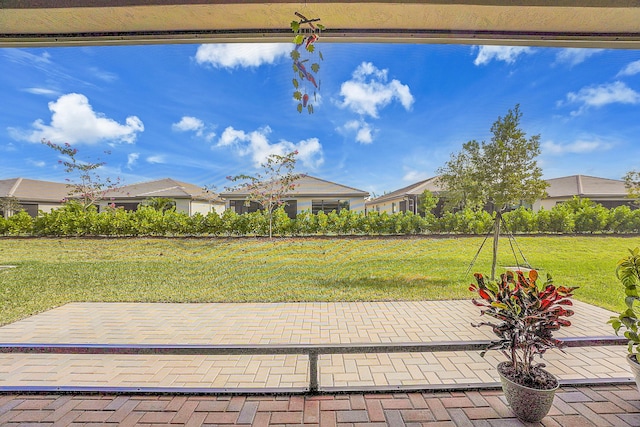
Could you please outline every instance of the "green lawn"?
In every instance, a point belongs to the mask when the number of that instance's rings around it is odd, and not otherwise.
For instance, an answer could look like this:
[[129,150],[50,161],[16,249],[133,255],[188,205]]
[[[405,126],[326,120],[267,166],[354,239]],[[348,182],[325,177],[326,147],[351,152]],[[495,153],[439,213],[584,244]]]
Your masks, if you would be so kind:
[[[0,324],[5,324],[71,301],[209,302],[340,301],[447,299],[471,298],[467,286],[473,277],[464,275],[483,238],[420,238],[367,238],[233,239],[0,239],[0,265],[17,265],[11,269],[0,269]],[[550,272],[556,283],[581,287],[576,293],[577,299],[611,309],[622,309],[622,286],[617,283],[614,273],[617,260],[626,254],[626,248],[640,246],[640,237],[567,237],[519,237],[517,241],[529,261],[543,273]],[[491,241],[487,242],[472,271],[489,274]],[[499,265],[515,264],[506,238],[501,243]]]

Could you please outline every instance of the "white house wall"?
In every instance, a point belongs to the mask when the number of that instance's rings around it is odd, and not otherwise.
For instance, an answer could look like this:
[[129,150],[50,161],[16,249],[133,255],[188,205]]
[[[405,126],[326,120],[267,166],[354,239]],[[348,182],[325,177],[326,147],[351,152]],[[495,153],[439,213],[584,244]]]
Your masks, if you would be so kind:
[[297,199],[297,212],[298,214],[305,211],[311,212],[312,210],[312,199],[310,198],[299,198],[301,199]]
[[43,212],[44,213],[49,213],[54,210],[62,207],[62,204],[58,203],[39,203],[38,206],[38,210]]
[[[367,212],[377,212],[381,213],[385,212],[391,214],[399,212],[400,202],[407,199],[402,198],[398,198],[398,199],[386,201],[387,202],[369,204],[367,207]],[[393,204],[395,204],[395,212],[393,212]]]
[[364,212],[365,210],[365,201],[364,197],[361,197],[357,198],[351,198],[349,199],[350,205],[350,210],[356,212]]
[[543,207],[546,211],[551,209],[559,202],[569,200],[567,199],[541,199],[543,200],[538,200],[534,203],[532,208],[534,212],[540,211]]
[[[574,197],[572,196],[570,197],[559,197],[544,199],[536,201],[533,205],[533,211],[537,212],[543,208],[546,210],[551,210],[555,206],[560,203],[569,201]],[[602,202],[610,201],[617,202],[627,202],[628,199],[621,197],[597,197],[582,196],[583,198],[587,198],[592,201],[597,203]]]
[[208,202],[195,201],[191,201],[190,215],[195,215],[197,212],[205,216],[210,212],[214,211],[221,215],[225,209],[225,205],[219,204],[212,204]]

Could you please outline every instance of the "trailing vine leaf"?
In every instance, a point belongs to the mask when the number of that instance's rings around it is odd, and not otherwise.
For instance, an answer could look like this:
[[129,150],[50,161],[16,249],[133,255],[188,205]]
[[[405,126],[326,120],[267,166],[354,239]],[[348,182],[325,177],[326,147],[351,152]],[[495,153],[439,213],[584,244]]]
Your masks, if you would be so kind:
[[[293,62],[292,66],[294,73],[294,77],[292,83],[294,87],[293,98],[298,101],[302,101],[296,106],[299,113],[305,108],[309,114],[313,113],[314,109],[309,96],[313,90],[313,102],[317,102],[317,95],[315,91],[319,88],[319,80],[317,74],[320,68],[320,63],[312,61],[312,56],[317,52],[321,60],[323,60],[322,54],[315,48],[315,43],[318,39],[318,33],[326,28],[323,25],[316,23],[321,19],[317,18],[309,19],[296,11],[295,15],[301,20],[291,22],[291,29],[295,34],[293,39],[295,46],[291,51],[290,56]],[[306,61],[309,61],[310,66],[304,66]],[[304,50],[299,48],[303,46]]]

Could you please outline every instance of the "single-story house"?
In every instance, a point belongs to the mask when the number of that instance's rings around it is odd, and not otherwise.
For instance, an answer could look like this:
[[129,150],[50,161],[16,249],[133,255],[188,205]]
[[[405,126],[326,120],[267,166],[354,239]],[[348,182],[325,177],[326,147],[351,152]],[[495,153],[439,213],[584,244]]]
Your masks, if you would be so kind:
[[[415,214],[419,213],[418,209],[420,197],[426,189],[436,196],[440,195],[443,191],[436,176],[386,194],[366,202],[366,208],[367,212],[386,212],[390,214],[401,212],[410,212]],[[433,210],[437,214],[442,211],[442,200],[440,200],[437,207]]]
[[169,178],[127,185],[107,192],[104,197],[99,203],[99,209],[103,209],[110,205],[114,205],[129,210],[136,210],[141,203],[152,198],[166,198],[175,201],[176,211],[186,213],[191,216],[197,213],[205,215],[212,211],[220,213],[224,212],[224,202],[216,195],[196,185],[179,181]]
[[549,210],[559,203],[565,202],[576,196],[583,198],[587,198],[602,205],[606,208],[613,208],[622,205],[627,205],[632,206],[632,200],[628,197],[628,193],[624,181],[620,180],[596,177],[584,175],[571,175],[571,176],[549,179],[545,180],[549,184],[546,190],[547,196],[537,201],[533,205],[533,210],[537,211],[543,208]]
[[[67,184],[47,181],[29,179],[25,178],[8,179],[0,180],[0,199],[14,199],[29,215],[33,217],[37,216],[38,211],[49,212],[54,209],[61,207],[64,199],[68,197],[69,189]],[[8,217],[16,212],[3,212],[0,206],[0,216]]]
[[[369,196],[368,192],[307,175],[303,175],[294,182],[295,186],[285,197],[285,210],[291,218],[295,218],[298,213],[305,211],[309,211],[315,214],[321,211],[327,213],[344,209],[363,213],[365,209],[365,199]],[[250,196],[249,191],[242,189],[233,191],[222,192],[218,195],[225,201],[226,208],[235,210],[238,214],[254,212],[263,208],[254,201],[249,200]]]

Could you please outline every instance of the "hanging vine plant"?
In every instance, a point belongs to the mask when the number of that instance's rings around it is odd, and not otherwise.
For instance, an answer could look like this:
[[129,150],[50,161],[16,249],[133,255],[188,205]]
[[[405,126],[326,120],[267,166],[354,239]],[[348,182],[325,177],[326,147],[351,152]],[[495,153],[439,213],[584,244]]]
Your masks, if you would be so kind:
[[[325,27],[318,23],[320,18],[310,19],[295,11],[295,15],[301,20],[295,20],[291,22],[291,29],[295,33],[294,40],[295,46],[290,55],[293,61],[293,66],[294,76],[292,80],[294,89],[293,98],[298,101],[297,110],[300,114],[305,108],[310,115],[314,112],[313,104],[317,102],[320,85],[320,81],[317,77],[320,67],[319,61],[323,61],[323,56],[319,49],[316,49],[315,42],[319,39],[319,34]],[[319,60],[316,59],[316,53]]]

